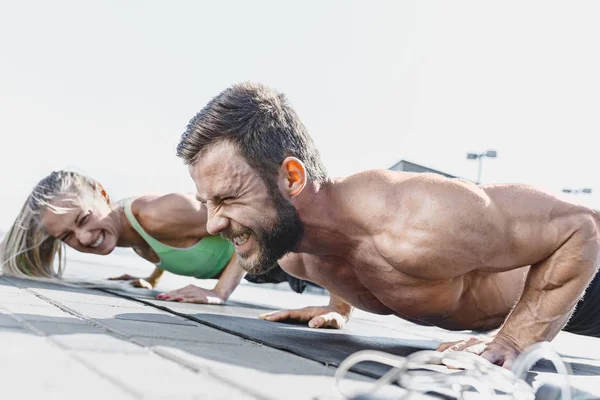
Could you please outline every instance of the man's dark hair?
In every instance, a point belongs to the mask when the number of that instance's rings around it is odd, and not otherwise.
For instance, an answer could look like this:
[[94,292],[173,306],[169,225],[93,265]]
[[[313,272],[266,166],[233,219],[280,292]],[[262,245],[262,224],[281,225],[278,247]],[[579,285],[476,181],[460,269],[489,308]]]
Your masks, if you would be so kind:
[[218,144],[226,142],[235,145],[248,164],[258,172],[268,184],[273,182],[273,178],[285,158],[289,156],[296,157],[304,163],[309,181],[322,181],[327,177],[327,173],[312,139],[295,112],[289,105],[285,95],[261,84],[248,82],[234,85],[213,98],[188,124],[186,132],[182,135],[177,150],[177,156],[183,159],[187,165],[194,164],[209,149]]

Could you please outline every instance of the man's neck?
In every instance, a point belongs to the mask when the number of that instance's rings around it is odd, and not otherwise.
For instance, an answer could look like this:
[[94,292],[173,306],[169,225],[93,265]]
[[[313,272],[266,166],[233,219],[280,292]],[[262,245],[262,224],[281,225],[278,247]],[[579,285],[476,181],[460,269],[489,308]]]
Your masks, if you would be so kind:
[[298,213],[304,225],[304,235],[295,252],[317,255],[332,255],[343,256],[347,254],[349,249],[354,246],[354,238],[347,233],[352,231],[356,222],[350,220],[343,210],[344,205],[339,196],[339,185],[342,179],[329,179],[322,182],[309,182],[299,195],[295,196],[291,201]]

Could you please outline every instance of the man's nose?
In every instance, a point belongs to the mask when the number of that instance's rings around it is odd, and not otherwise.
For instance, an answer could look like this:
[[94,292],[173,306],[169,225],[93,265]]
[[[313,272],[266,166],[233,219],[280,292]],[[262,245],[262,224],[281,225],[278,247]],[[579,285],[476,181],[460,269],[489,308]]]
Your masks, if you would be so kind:
[[218,235],[222,231],[228,226],[229,222],[228,218],[223,216],[211,206],[207,205],[207,222],[206,227],[209,234],[214,235]]

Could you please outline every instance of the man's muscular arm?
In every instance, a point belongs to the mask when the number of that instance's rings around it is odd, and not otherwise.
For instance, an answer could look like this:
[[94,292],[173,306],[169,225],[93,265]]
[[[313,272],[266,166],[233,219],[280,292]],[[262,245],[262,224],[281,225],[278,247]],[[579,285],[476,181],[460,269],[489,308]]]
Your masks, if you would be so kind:
[[575,307],[597,270],[600,259],[600,239],[596,222],[587,217],[580,217],[581,221],[574,221],[574,226],[578,226],[563,244],[548,258],[530,268],[522,296],[498,333],[482,354],[483,357],[493,362],[510,368],[517,355],[529,346],[537,342],[552,340],[566,324]]
[[522,295],[498,332],[492,340],[472,338],[462,342],[441,344],[437,350],[462,350],[478,354],[492,362],[510,369],[516,357],[530,345],[543,341],[551,341],[567,323],[578,301],[582,296],[597,270],[600,260],[600,238],[597,224],[590,216],[571,216],[568,222],[574,227],[551,255],[530,267]]
[[[599,214],[593,210],[567,203],[527,185],[494,185],[479,187],[464,182],[446,180],[442,186],[434,182],[442,178],[429,178],[431,184],[415,179],[409,191],[406,183],[404,192],[409,194],[408,204],[415,215],[401,227],[408,233],[404,240],[420,258],[422,264],[432,266],[425,269],[408,268],[403,264],[407,272],[429,278],[433,277],[464,276],[481,268],[481,273],[500,272],[530,266],[521,295],[496,336],[486,346],[465,342],[452,346],[450,350],[466,350],[476,353],[497,364],[510,368],[517,355],[534,343],[552,340],[565,325],[597,270],[600,256]],[[415,226],[422,230],[423,221],[427,222],[425,235],[411,235]],[[440,247],[447,249],[443,253],[435,250]],[[419,208],[419,203],[427,206]]]

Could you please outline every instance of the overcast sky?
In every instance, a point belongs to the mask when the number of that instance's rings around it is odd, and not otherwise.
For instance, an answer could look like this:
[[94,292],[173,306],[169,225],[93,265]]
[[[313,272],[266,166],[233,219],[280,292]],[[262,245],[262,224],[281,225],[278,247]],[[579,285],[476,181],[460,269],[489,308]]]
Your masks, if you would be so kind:
[[98,179],[115,199],[152,192],[193,191],[194,187],[181,161],[175,155],[175,147],[190,118],[212,97],[235,82],[253,80],[268,84],[286,93],[315,140],[332,176],[341,176],[372,168],[388,168],[400,159],[405,159],[470,179],[476,179],[476,163],[465,158],[467,152],[497,149],[499,158],[484,160],[483,183],[528,182],[559,194],[562,188],[594,187],[595,194],[572,197],[600,209],[600,188],[594,143],[600,132],[600,2],[362,1],[100,1],[0,1],[0,152],[1,186],[0,230],[8,228],[33,185],[53,169],[73,168]]

